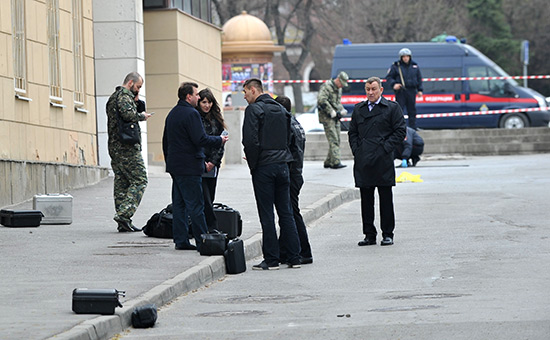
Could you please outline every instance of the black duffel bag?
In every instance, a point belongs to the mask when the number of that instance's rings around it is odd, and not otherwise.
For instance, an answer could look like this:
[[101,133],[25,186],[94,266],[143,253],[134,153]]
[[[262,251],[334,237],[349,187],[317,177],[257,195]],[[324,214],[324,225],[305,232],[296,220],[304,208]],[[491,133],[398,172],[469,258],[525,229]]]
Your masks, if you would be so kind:
[[153,304],[149,304],[147,305],[141,306],[134,309],[131,316],[132,326],[135,328],[147,328],[151,327],[155,324],[158,315],[156,306]]
[[143,231],[147,236],[159,238],[166,238],[170,239],[173,238],[172,224],[173,222],[172,208],[172,204],[169,204],[166,208],[162,209],[159,213],[155,213],[147,222],[145,226],[143,227]]

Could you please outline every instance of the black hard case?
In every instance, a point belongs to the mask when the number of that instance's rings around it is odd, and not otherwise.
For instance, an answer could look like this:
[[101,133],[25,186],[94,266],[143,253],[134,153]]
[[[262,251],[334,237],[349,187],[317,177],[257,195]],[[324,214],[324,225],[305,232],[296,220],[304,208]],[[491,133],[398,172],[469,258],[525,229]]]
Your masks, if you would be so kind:
[[214,203],[213,206],[218,225],[218,230],[222,232],[227,234],[228,239],[234,239],[242,235],[242,221],[240,213],[236,210],[226,205],[219,203]]
[[1,224],[7,227],[37,227],[40,225],[43,215],[41,211],[35,210],[6,210],[2,209],[4,210],[0,210],[0,224]]
[[227,274],[238,274],[246,271],[246,263],[244,249],[244,242],[240,239],[234,239],[228,243],[226,251],[225,250],[224,255],[226,266],[226,270]]
[[78,314],[93,314],[112,315],[115,311],[115,307],[123,307],[119,300],[119,296],[124,296],[125,292],[114,289],[96,289],[78,288],[73,290],[72,299],[72,311]]

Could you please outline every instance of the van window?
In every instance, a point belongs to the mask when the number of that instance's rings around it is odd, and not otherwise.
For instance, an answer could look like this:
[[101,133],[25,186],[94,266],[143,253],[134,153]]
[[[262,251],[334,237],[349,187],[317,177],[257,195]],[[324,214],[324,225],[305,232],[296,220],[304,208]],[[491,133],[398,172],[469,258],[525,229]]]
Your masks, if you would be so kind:
[[[506,85],[507,81],[505,80],[496,79],[498,80],[469,80],[470,93],[476,93],[489,96],[496,97],[507,97],[511,95],[506,89],[505,83]],[[467,75],[470,77],[497,77],[501,75],[494,70],[488,67],[484,66],[469,66],[467,69]]]
[[[423,83],[424,93],[462,93],[462,85],[461,81],[424,81]],[[461,68],[421,68],[422,78],[442,78],[457,77],[461,77]]]

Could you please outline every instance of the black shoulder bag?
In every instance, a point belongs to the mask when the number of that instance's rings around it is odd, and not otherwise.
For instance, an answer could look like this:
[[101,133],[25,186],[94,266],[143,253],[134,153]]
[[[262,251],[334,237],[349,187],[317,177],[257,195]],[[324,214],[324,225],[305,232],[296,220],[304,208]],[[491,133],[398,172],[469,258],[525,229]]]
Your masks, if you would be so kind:
[[119,95],[117,98],[117,118],[118,122],[119,134],[120,141],[124,144],[132,145],[137,144],[141,142],[141,130],[138,122],[127,122],[122,119],[120,112],[118,108],[118,99]]

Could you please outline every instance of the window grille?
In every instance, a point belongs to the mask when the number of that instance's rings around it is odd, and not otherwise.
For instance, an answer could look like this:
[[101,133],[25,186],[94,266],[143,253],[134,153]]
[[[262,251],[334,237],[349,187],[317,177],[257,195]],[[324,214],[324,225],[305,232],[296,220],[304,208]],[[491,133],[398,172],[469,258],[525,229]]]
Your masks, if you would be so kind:
[[83,35],[82,28],[83,17],[82,12],[82,0],[72,0],[72,10],[73,32],[73,47],[74,69],[74,81],[75,85],[74,90],[74,96],[75,106],[80,107],[84,105],[85,98],[84,81],[84,58],[83,43],[82,39]]
[[61,74],[60,63],[59,29],[59,0],[46,0],[47,10],[48,40],[49,62],[49,71],[50,93],[50,99],[56,102],[62,102]]
[[26,43],[25,20],[25,0],[11,0],[12,10],[12,21],[13,43],[14,85],[16,93],[22,94],[26,94],[27,90],[27,78],[26,55]]

